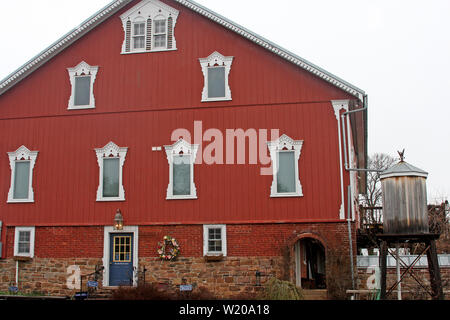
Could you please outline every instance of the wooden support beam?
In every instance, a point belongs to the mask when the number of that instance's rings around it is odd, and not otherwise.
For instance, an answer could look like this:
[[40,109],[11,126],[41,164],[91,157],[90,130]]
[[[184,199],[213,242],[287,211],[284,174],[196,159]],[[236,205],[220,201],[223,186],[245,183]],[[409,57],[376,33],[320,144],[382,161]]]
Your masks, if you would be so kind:
[[435,240],[430,240],[426,243],[431,247],[427,252],[428,267],[430,276],[430,282],[433,295],[433,299],[438,300],[444,300],[444,296],[443,291],[438,260],[436,247]]
[[381,286],[380,291],[381,289],[380,295],[380,299],[385,301],[386,297],[386,288],[387,268],[387,254],[388,250],[387,246],[387,242],[383,240],[382,242],[381,240],[380,254],[379,259],[380,259],[379,263],[381,270]]

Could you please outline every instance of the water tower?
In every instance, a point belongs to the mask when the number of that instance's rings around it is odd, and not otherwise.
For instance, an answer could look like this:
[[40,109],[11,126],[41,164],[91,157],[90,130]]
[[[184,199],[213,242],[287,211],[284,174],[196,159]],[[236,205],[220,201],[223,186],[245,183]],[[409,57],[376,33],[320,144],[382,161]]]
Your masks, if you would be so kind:
[[383,227],[384,233],[393,234],[408,234],[429,233],[427,202],[426,180],[428,173],[402,160],[380,174],[382,190],[383,204]]
[[[435,241],[441,235],[429,233],[427,202],[426,180],[428,173],[404,161],[404,151],[399,153],[400,157],[400,161],[381,173],[380,177],[382,189],[383,205],[383,233],[376,236],[380,245],[381,293],[382,300],[397,287],[407,273],[412,273],[412,269],[419,260],[422,255],[427,255],[429,273],[430,273],[431,292],[429,292],[433,299],[444,299],[443,293]],[[424,243],[424,249],[418,257],[409,267],[402,261],[398,261],[403,264],[405,270],[397,282],[386,293],[387,257],[389,248],[394,247],[402,243]],[[396,259],[400,258],[395,256],[391,253]],[[414,277],[415,280],[422,284]]]

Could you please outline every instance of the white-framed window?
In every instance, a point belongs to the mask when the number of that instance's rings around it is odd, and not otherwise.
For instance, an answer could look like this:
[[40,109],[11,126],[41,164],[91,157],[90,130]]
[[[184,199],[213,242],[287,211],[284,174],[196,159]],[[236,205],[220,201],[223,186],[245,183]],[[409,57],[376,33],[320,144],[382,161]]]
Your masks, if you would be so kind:
[[38,151],[31,151],[26,147],[22,145],[16,151],[8,153],[11,171],[11,179],[7,202],[9,203],[20,202],[18,203],[27,202],[34,202],[34,193],[32,185],[33,177],[33,170],[38,153]]
[[272,163],[273,173],[273,178],[270,197],[290,197],[303,196],[302,187],[300,181],[298,164],[302,146],[303,144],[303,140],[294,140],[283,134],[278,140],[267,142]]
[[174,31],[179,11],[158,0],[143,0],[120,16],[122,22],[124,33],[124,40],[122,44],[122,54],[149,52],[177,50]]
[[203,256],[211,256],[220,255],[227,256],[227,242],[226,229],[226,225],[220,224],[216,224],[212,225],[203,225]]
[[167,158],[169,165],[169,181],[166,199],[197,199],[197,194],[194,179],[194,165],[199,145],[195,144],[192,145],[182,139],[180,139],[172,145],[166,145],[165,148]]
[[68,106],[68,110],[86,109],[90,109],[95,108],[94,84],[98,70],[98,66],[91,66],[82,60],[76,67],[66,69],[69,75],[71,86],[71,95],[69,99]]
[[95,150],[99,167],[99,185],[97,191],[97,201],[125,201],[125,193],[123,185],[123,166],[128,148],[124,147],[118,147],[114,142],[110,142],[102,148],[96,148]]
[[133,33],[132,37],[133,47],[134,50],[145,50],[145,45],[146,35],[145,31],[146,25],[145,21],[140,22],[140,21],[133,23]]
[[157,20],[154,20],[154,24],[153,43],[153,47],[156,49],[163,49],[167,48],[167,19],[161,18],[157,18]]
[[202,92],[202,102],[215,101],[223,101],[232,100],[228,79],[234,57],[230,56],[226,57],[216,51],[206,58],[201,58],[199,59],[204,77],[204,86]]
[[34,257],[34,253],[35,231],[35,227],[15,227],[14,250],[14,256],[30,257],[30,258]]

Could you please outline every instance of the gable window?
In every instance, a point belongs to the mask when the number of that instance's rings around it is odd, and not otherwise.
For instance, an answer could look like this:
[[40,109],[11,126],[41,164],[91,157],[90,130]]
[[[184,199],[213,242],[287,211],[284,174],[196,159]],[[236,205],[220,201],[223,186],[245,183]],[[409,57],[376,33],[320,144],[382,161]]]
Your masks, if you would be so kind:
[[68,105],[68,109],[84,109],[95,108],[95,101],[93,89],[94,84],[98,70],[98,66],[90,66],[84,61],[73,68],[68,68],[68,70],[71,86],[71,95],[69,99]]
[[197,198],[196,188],[194,181],[194,165],[197,152],[199,145],[192,145],[181,139],[169,146],[165,146],[166,154],[169,165],[169,181],[166,199],[193,199]]
[[179,11],[158,0],[144,0],[139,3],[120,16],[122,22],[124,33],[124,38],[121,54],[160,51],[176,50],[176,42],[174,34],[175,25],[178,17]]
[[8,194],[8,198],[7,202],[34,202],[34,194],[32,186],[33,170],[35,162],[37,157],[38,151],[31,151],[24,146],[22,146],[14,152],[8,152],[11,171],[11,179],[10,188]]
[[213,52],[209,57],[199,59],[204,77],[204,87],[202,93],[202,102],[213,101],[221,101],[232,100],[231,95],[231,91],[229,86],[228,79],[231,68],[233,57],[226,57],[217,52]]
[[208,256],[221,255],[226,256],[227,254],[226,228],[226,225],[203,225],[203,238],[204,244],[203,255]]
[[30,257],[31,259],[34,255],[34,249],[35,227],[15,227],[14,250],[14,256]]
[[274,141],[268,142],[268,146],[272,162],[273,174],[273,181],[271,187],[271,197],[288,197],[303,196],[301,182],[300,184],[298,164],[301,151],[303,140],[294,140],[286,135],[282,135],[278,140]]
[[138,50],[145,49],[145,22],[137,22],[139,23],[134,23],[133,28],[133,48]]
[[99,167],[99,185],[97,191],[97,201],[121,201],[125,200],[125,194],[122,181],[122,170],[128,148],[122,148],[110,141],[105,147],[96,149],[95,150]]
[[167,33],[166,24],[166,20],[164,19],[162,20],[155,20],[154,37],[154,48],[165,48],[167,47],[166,42]]

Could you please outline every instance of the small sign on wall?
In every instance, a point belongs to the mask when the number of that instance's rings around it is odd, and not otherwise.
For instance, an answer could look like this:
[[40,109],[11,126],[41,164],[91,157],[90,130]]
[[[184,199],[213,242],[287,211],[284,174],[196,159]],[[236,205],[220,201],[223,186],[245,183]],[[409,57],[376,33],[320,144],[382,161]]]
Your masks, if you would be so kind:
[[180,285],[180,291],[192,291],[192,285]]

